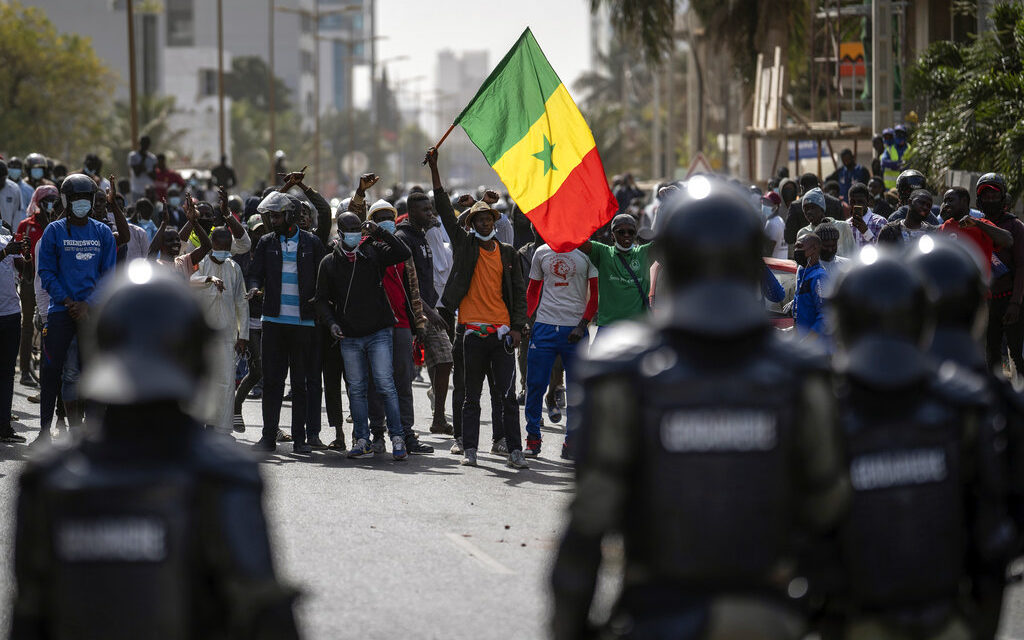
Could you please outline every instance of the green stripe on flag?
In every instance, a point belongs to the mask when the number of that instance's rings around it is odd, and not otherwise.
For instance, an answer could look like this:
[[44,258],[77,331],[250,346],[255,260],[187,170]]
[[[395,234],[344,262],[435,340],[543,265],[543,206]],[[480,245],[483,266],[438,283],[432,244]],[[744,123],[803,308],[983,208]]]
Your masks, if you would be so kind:
[[541,50],[531,31],[528,27],[516,43],[492,72],[474,97],[454,122],[464,128],[469,137],[484,155],[488,163],[492,165],[529,131],[532,124],[545,113],[545,102],[562,83]]

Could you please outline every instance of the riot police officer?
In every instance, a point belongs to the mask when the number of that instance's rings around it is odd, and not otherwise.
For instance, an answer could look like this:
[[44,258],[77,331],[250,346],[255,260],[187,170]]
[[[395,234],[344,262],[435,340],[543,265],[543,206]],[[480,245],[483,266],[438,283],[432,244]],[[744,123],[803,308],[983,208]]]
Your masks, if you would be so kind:
[[213,333],[186,285],[169,273],[139,259],[123,270],[104,294],[90,335],[94,340],[90,366],[82,378],[82,394],[107,407],[99,430],[69,449],[50,449],[29,463],[20,481],[15,552],[17,595],[14,603],[12,638],[295,638],[297,633],[291,607],[294,592],[277,582],[261,503],[262,485],[256,464],[184,413],[181,405],[201,394],[212,365],[206,359]]
[[763,274],[761,223],[744,193],[714,179],[697,176],[677,198],[662,205],[656,249],[670,283],[663,314],[643,322],[618,325],[603,333],[579,364],[583,398],[574,398],[580,435],[577,490],[553,572],[555,638],[585,638],[604,536],[613,531],[622,532],[625,551],[624,588],[608,629],[611,636],[628,638],[746,637],[796,638],[803,634],[803,620],[789,599],[807,592],[807,582],[796,573],[797,536],[836,523],[844,507],[846,493],[830,377],[822,362],[781,341],[770,325],[757,295]]
[[[983,378],[992,399],[990,419],[983,421],[978,436],[982,445],[977,449],[991,457],[978,461],[978,504],[975,511],[981,526],[977,528],[978,544],[972,558],[972,627],[976,638],[993,638],[997,630],[1002,604],[1007,564],[1019,550],[1018,535],[1024,520],[1024,399],[1003,375],[995,375],[987,366],[983,344],[987,314],[987,287],[980,262],[982,255],[971,250],[971,246],[942,236],[937,236],[919,242],[910,249],[906,263],[922,277],[931,294],[935,325],[928,351],[936,362],[951,362]],[[1005,453],[994,458],[991,454]]]
[[983,381],[949,361],[937,367],[923,347],[933,320],[924,282],[898,256],[863,250],[857,264],[838,281],[833,298],[839,342],[839,413],[843,427],[851,490],[850,509],[839,530],[839,554],[842,564],[843,589],[840,637],[852,639],[927,638],[971,638],[969,607],[963,597],[971,581],[970,559],[985,534],[978,533],[978,466],[994,457],[979,449],[985,444],[978,436],[988,400]]

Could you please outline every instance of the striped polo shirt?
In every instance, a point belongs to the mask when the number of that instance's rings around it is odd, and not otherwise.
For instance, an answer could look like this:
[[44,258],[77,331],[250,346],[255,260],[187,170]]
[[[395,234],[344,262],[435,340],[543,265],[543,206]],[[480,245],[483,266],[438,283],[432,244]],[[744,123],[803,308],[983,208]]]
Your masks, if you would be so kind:
[[282,261],[282,276],[280,312],[278,316],[262,315],[262,321],[276,323],[303,326],[314,326],[314,320],[301,320],[300,309],[300,301],[297,274],[297,254],[299,243],[299,232],[297,229],[295,234],[289,238],[281,237]]

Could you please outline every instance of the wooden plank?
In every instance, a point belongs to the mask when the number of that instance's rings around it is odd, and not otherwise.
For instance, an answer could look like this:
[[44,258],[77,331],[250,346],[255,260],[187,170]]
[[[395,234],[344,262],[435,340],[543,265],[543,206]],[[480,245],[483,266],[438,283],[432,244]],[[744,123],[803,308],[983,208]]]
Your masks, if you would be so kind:
[[763,54],[759,53],[756,62],[754,100],[753,127],[764,128],[762,117],[762,86]]

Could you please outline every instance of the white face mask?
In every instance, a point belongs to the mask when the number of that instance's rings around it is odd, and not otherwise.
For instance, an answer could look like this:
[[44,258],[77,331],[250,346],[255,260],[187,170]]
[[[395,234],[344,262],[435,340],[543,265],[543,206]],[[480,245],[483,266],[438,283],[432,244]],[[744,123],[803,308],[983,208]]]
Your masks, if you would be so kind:
[[488,241],[494,238],[496,234],[496,230],[492,230],[487,236],[481,234],[475,230],[473,232],[478,239],[482,241]]
[[618,241],[617,240],[614,244],[615,248],[620,251],[624,252],[628,252],[632,248],[632,244],[630,247],[624,247],[618,243]]

